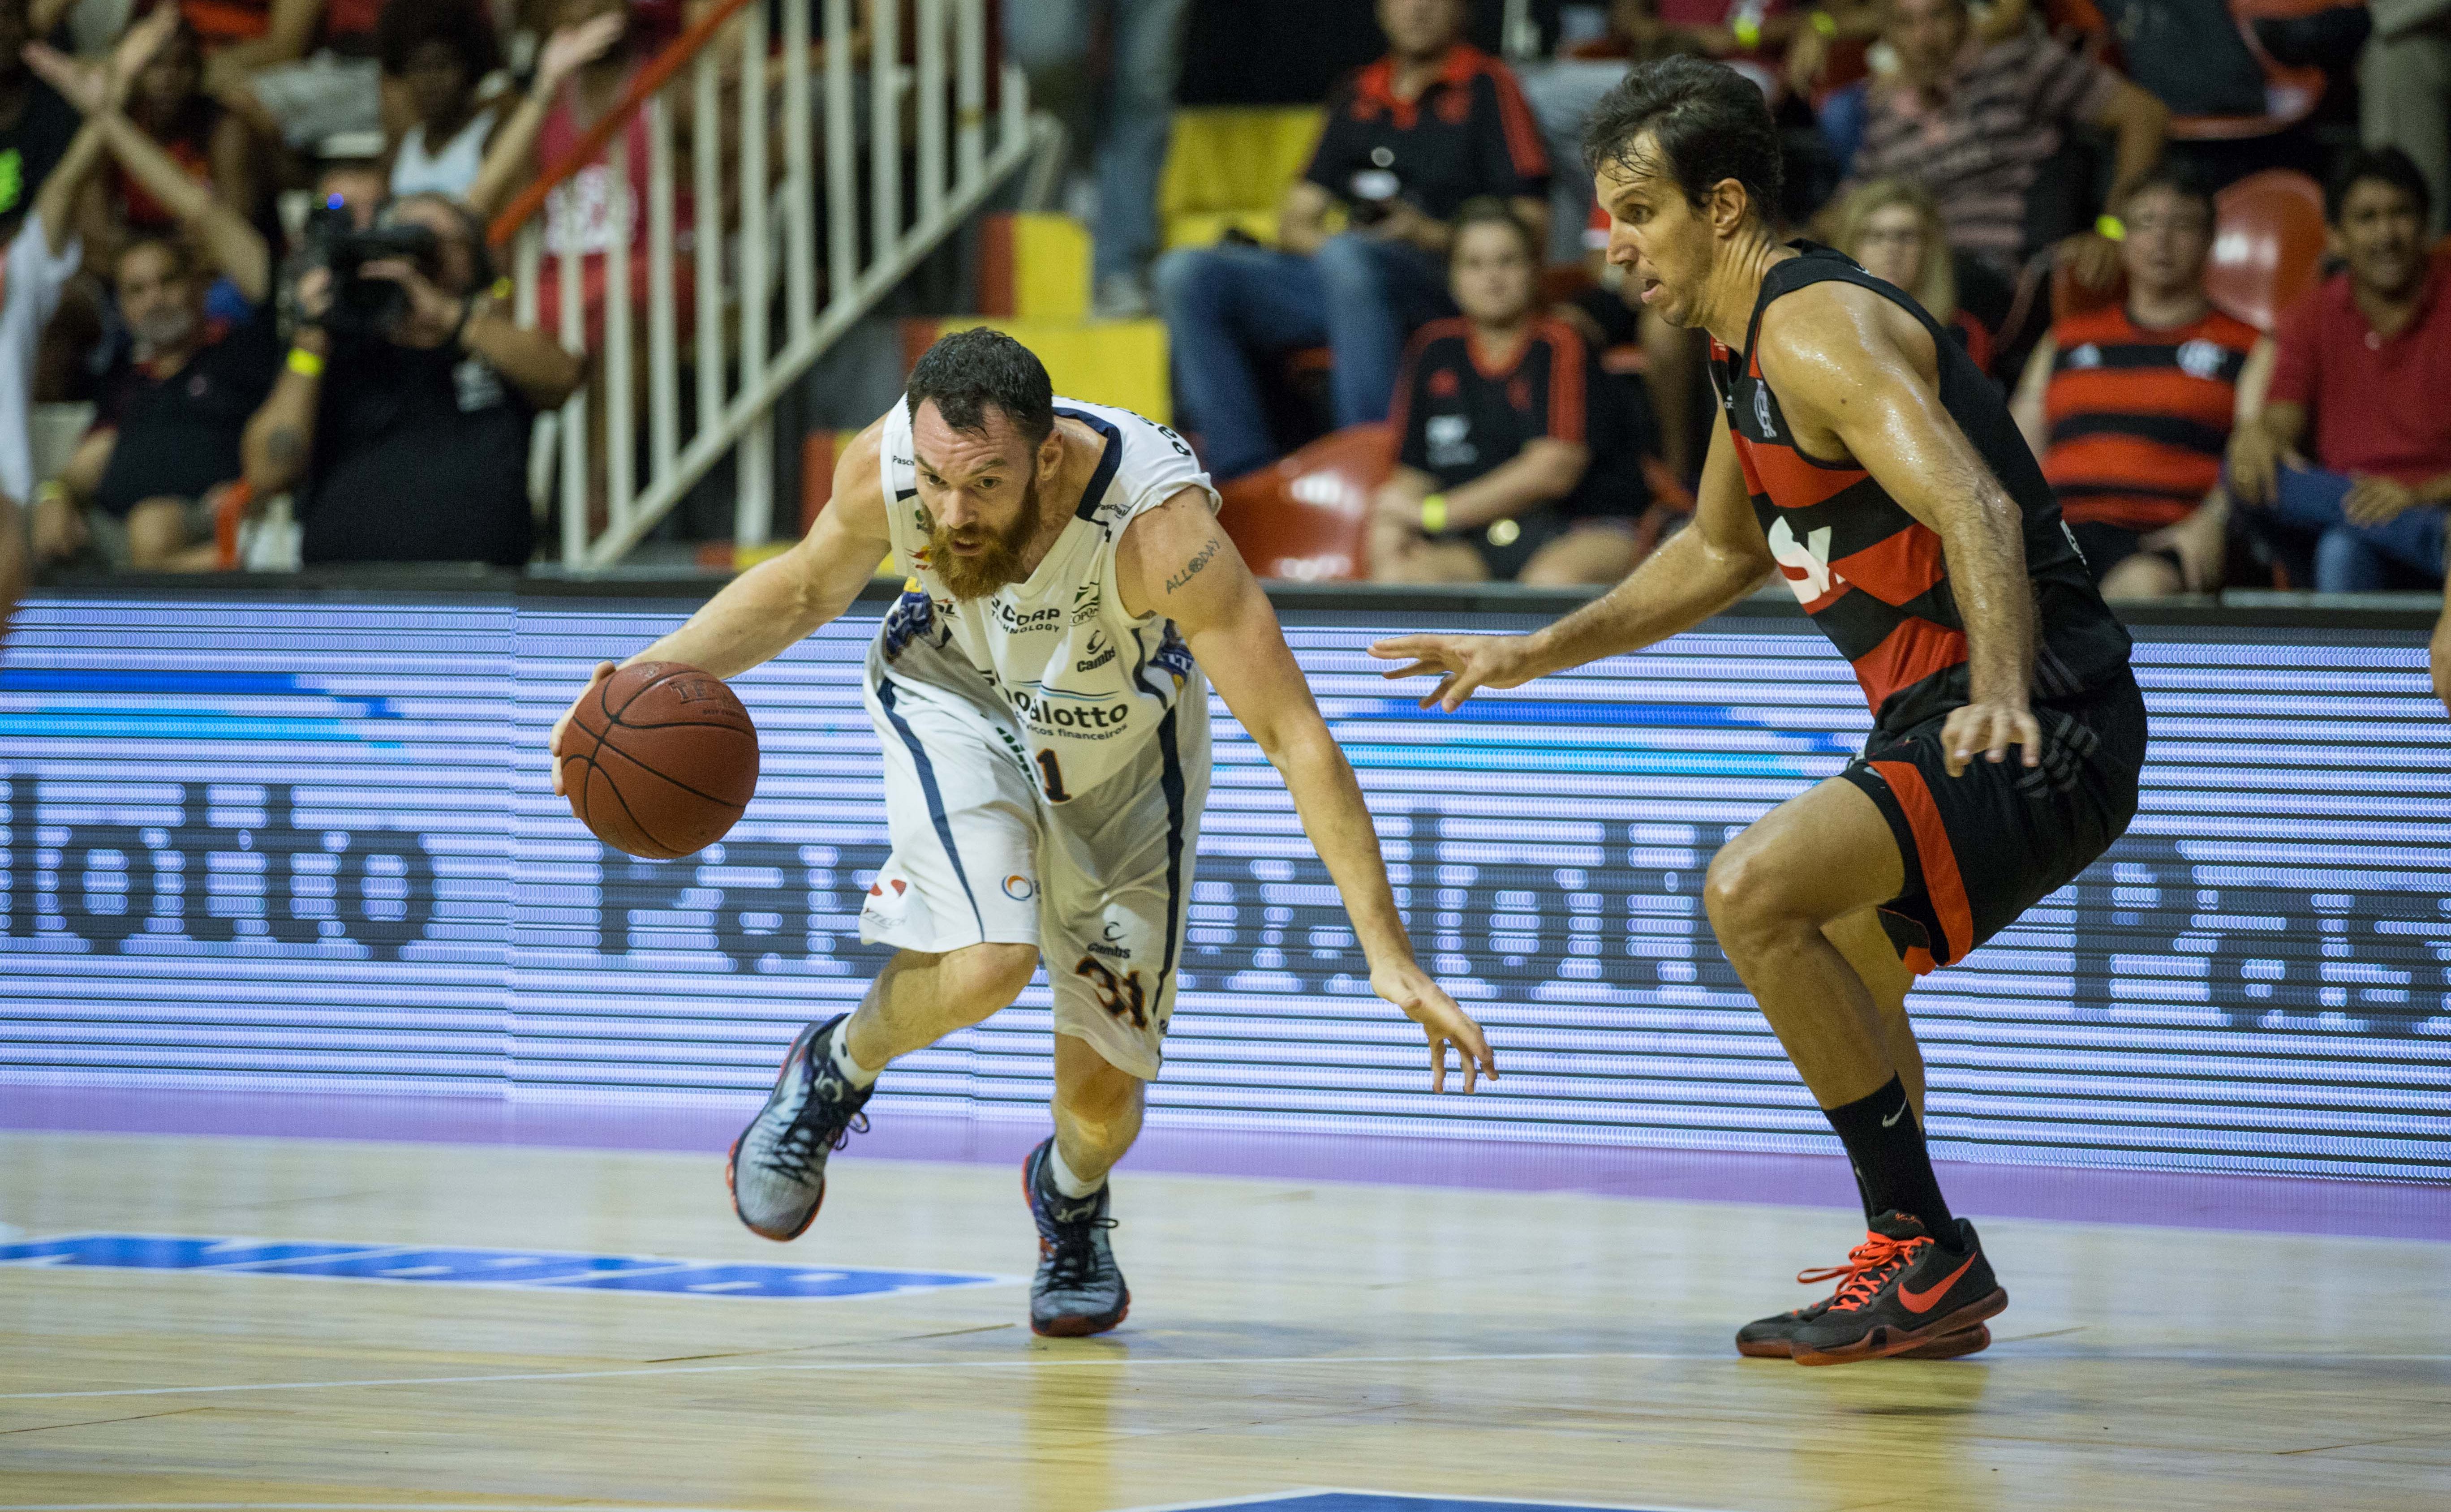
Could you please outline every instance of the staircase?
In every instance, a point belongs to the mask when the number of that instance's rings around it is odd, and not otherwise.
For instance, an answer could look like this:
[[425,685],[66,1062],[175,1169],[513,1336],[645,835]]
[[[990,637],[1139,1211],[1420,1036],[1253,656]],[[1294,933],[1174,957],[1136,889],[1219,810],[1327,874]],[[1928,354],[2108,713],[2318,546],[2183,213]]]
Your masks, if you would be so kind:
[[[488,233],[512,268],[515,317],[593,355],[590,389],[540,422],[531,488],[540,516],[559,494],[561,565],[574,573],[614,566],[714,467],[735,458],[735,544],[752,549],[775,534],[774,405],[806,371],[1030,157],[1036,137],[1018,69],[990,66],[990,0],[723,0],[639,72],[623,103],[505,209]],[[558,251],[557,308],[539,308],[547,196],[599,163],[620,231],[645,219],[642,256],[598,255],[600,294],[589,309],[586,259],[569,245]],[[641,119],[649,160],[647,205],[631,204],[630,139]],[[676,188],[686,186],[696,223],[684,241],[676,219]],[[684,119],[690,125],[686,161],[675,147]]]

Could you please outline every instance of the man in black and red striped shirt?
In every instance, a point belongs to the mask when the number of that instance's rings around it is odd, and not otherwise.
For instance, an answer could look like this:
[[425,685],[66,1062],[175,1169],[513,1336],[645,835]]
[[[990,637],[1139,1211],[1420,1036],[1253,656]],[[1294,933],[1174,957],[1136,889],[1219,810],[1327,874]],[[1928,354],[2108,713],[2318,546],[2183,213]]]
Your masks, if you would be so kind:
[[[1339,427],[1385,418],[1406,337],[1426,321],[1455,313],[1445,286],[1444,264],[1457,209],[1480,195],[1507,199],[1535,229],[1545,227],[1549,167],[1536,122],[1504,65],[1462,41],[1466,0],[1378,0],[1378,17],[1392,50],[1339,86],[1328,101],[1327,123],[1307,170],[1285,193],[1277,248],[1226,245],[1170,252],[1155,270],[1160,304],[1169,328],[1177,396],[1211,475],[1226,480],[1259,468],[1276,456],[1262,401],[1258,361],[1270,352],[1326,344],[1333,350],[1332,403]],[[1341,207],[1349,229],[1330,235],[1330,214]]]
[[1922,1059],[1903,1004],[1916,975],[1957,961],[2100,857],[2134,815],[2146,739],[2145,705],[2128,665],[2129,638],[2090,583],[2048,484],[1991,383],[1912,298],[1824,246],[1776,245],[1765,218],[1780,186],[1779,142],[1757,89],[1723,67],[1675,58],[1640,68],[1595,111],[1585,147],[1612,221],[1610,254],[1669,324],[1709,331],[1726,425],[1714,436],[1693,521],[1605,597],[1530,637],[1399,637],[1373,649],[1443,679],[1428,699],[1451,711],[1480,688],[1501,688],[1661,640],[1733,604],[1775,573],[1853,664],[1876,720],[1864,753],[1840,773],[1775,809],[1717,851],[1703,893],[1716,933],[1851,1156],[1870,1228],[1827,1301],[1746,1325],[1738,1351],[1821,1365],[1903,1354],[1964,1354],[1989,1343],[1985,1321],[2008,1305],[1971,1225],[1952,1215],[1931,1168],[1921,1126]]

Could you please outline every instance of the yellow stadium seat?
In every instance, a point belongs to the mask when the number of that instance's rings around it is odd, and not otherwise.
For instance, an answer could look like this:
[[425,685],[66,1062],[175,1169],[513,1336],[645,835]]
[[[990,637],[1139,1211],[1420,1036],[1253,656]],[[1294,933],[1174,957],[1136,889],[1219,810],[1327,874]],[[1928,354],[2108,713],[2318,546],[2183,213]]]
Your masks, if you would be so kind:
[[1152,320],[1089,323],[965,316],[907,319],[902,325],[906,371],[943,332],[980,324],[1006,332],[1033,351],[1047,367],[1055,391],[1069,398],[1127,408],[1163,423],[1171,419],[1167,341],[1163,322]]
[[1320,133],[1324,111],[1319,107],[1187,108],[1175,112],[1171,147],[1160,187],[1160,209],[1167,247],[1213,245],[1227,226],[1237,226],[1269,245],[1275,241],[1277,213],[1284,192],[1305,168]]

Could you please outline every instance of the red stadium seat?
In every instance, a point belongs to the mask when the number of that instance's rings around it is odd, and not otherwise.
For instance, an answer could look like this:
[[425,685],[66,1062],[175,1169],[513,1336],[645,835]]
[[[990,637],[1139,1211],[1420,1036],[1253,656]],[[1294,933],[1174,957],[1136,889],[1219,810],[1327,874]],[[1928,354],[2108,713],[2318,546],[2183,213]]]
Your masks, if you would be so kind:
[[1373,496],[1393,470],[1394,437],[1387,424],[1354,425],[1313,442],[1265,468],[1231,481],[1222,488],[1221,522],[1257,577],[1309,581],[1347,581],[1366,579],[1366,539]]
[[[2322,190],[2312,179],[2290,169],[2268,169],[2243,178],[2216,195],[2216,237],[2206,273],[2206,291],[2219,308],[2269,333],[2281,315],[2317,284],[2326,237]],[[2055,319],[2104,307],[2125,297],[2124,278],[2100,290],[2084,288],[2067,267],[2054,267],[2051,280],[2051,308]]]
[[2269,333],[2281,316],[2317,285],[2327,235],[2322,188],[2310,178],[2290,169],[2267,169],[2239,180],[2218,194],[2217,236],[2206,273],[2207,291],[2220,308]]

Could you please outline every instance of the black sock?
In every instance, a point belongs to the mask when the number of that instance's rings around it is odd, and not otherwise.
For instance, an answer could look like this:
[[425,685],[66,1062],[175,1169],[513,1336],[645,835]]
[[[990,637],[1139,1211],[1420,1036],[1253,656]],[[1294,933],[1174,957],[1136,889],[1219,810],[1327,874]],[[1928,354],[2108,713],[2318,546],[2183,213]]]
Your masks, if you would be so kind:
[[1922,1129],[1898,1078],[1894,1074],[1884,1087],[1865,1098],[1823,1111],[1846,1149],[1870,1219],[1893,1209],[1918,1219],[1929,1235],[1947,1247],[1956,1247],[1957,1230],[1931,1168]]

